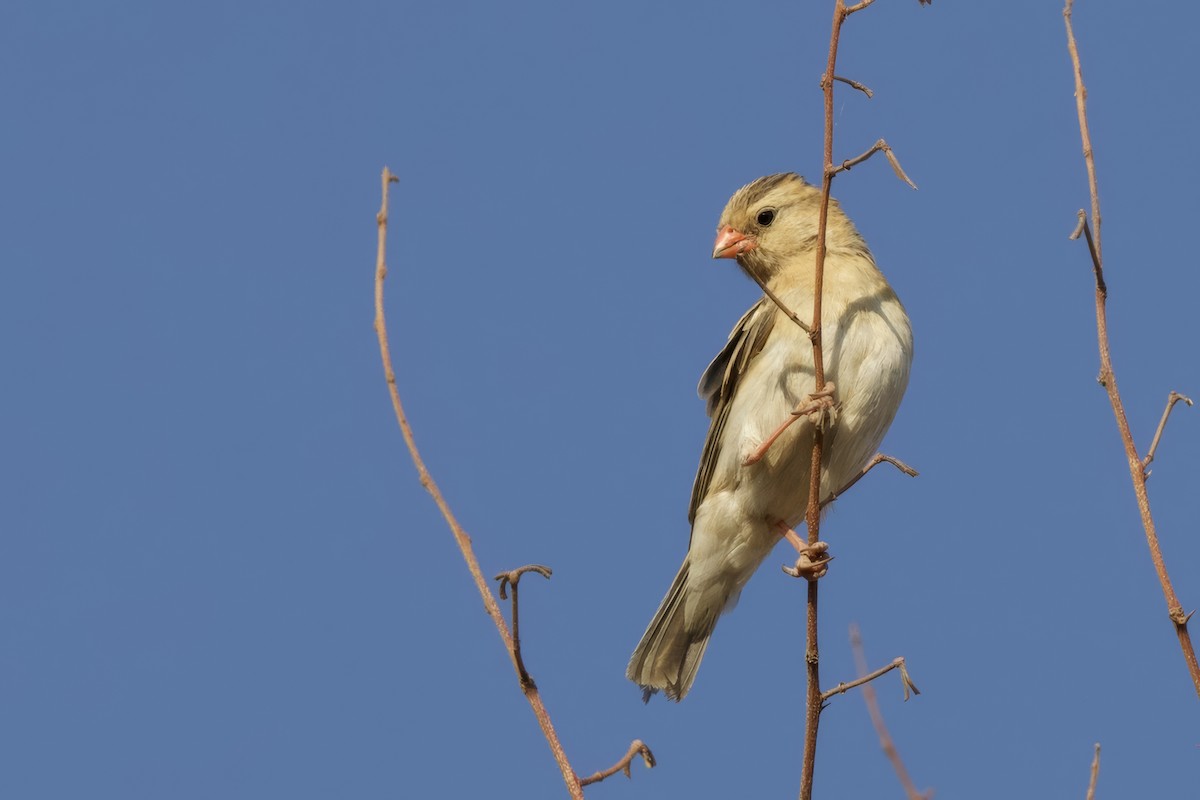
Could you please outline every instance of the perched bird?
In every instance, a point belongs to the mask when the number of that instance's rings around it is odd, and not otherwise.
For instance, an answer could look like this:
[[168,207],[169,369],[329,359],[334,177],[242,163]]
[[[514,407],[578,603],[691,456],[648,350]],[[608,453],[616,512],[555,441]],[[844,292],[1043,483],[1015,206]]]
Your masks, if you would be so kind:
[[[728,341],[703,374],[698,387],[711,419],[690,503],[691,540],[684,562],[631,658],[626,676],[644,689],[644,699],[660,689],[676,702],[688,693],[719,616],[735,605],[742,589],[785,531],[801,523],[806,512],[814,425],[827,424],[821,486],[823,500],[854,478],[875,452],[896,413],[908,381],[913,349],[911,327],[905,311],[849,217],[831,200],[828,215],[822,318],[825,377],[834,386],[832,407],[819,415],[802,415],[763,452],[762,446],[798,408],[804,407],[816,389],[811,338],[765,294],[734,326]],[[735,192],[720,217],[712,258],[733,258],[802,320],[812,315],[820,190],[792,172],[760,178]]]

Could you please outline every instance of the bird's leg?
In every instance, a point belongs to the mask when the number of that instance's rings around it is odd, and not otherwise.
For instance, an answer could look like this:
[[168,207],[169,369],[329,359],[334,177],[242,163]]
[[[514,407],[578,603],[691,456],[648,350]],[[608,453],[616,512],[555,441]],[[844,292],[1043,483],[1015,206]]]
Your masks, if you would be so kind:
[[813,419],[814,424],[825,431],[835,423],[837,413],[834,399],[835,385],[828,381],[820,391],[806,395],[780,426],[752,453],[743,461],[743,466],[750,466],[760,461],[778,438],[793,424],[802,417],[807,416]]
[[828,565],[834,558],[828,555],[828,543],[819,541],[810,545],[784,522],[780,521],[774,524],[779,533],[799,552],[794,567],[783,565],[783,571],[792,576],[798,578],[802,577],[810,581],[816,580],[824,576],[828,570]]

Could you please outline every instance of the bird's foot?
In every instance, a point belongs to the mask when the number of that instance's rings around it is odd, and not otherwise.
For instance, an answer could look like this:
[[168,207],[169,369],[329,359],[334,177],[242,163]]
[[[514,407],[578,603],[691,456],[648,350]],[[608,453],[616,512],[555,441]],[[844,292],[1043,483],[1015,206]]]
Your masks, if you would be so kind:
[[754,451],[744,461],[742,466],[750,466],[761,460],[773,444],[790,426],[803,417],[809,417],[819,430],[828,430],[836,423],[837,407],[834,399],[835,385],[828,381],[821,390],[806,395],[780,426]]
[[826,382],[823,388],[806,396],[792,413],[793,417],[808,416],[819,429],[827,431],[836,423],[838,410],[834,399],[835,387],[834,382]]
[[828,572],[828,565],[834,558],[828,554],[829,545],[821,541],[810,544],[800,537],[796,532],[781,522],[776,525],[781,529],[783,535],[796,550],[799,555],[793,567],[782,565],[783,571],[792,577],[801,578],[811,581],[818,580]]

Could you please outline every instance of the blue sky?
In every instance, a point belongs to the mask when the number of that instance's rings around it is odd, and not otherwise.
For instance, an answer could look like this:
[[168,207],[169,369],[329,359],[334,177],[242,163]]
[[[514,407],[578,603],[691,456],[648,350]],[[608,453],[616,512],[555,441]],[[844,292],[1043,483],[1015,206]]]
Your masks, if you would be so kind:
[[[385,163],[402,177],[393,194],[388,314],[400,386],[430,466],[474,540],[486,574],[537,561],[556,569],[552,582],[530,578],[521,597],[526,658],[580,772],[608,767],[636,736],[652,745],[661,766],[588,791],[589,797],[794,797],[803,735],[803,588],[769,561],[719,629],[686,702],[642,704],[623,667],[686,549],[688,497],[706,426],[695,380],[757,292],[729,262],[708,259],[716,220],[731,191],[764,173],[819,174],[822,72],[833,3],[599,3],[35,3],[9,3],[0,26],[0,87],[6,112],[0,162],[0,338],[4,343],[0,529],[0,795],[23,798],[564,797],[563,786],[448,532],[418,484],[390,412],[370,319],[379,174]],[[884,448],[922,471],[917,481],[881,470],[840,501],[822,529],[838,558],[822,587],[823,671],[827,685],[854,675],[846,628],[858,621],[873,665],[903,654],[923,695],[905,704],[894,679],[877,683],[885,716],[915,781],[944,797],[1083,796],[1093,741],[1103,743],[1102,795],[1192,798],[1200,779],[1196,701],[1150,565],[1111,412],[1098,385],[1090,269],[1084,245],[1066,239],[1087,196],[1059,3],[881,2],[846,25],[839,71],[874,88],[875,99],[838,87],[835,151],[848,158],[885,136],[920,189],[913,193],[874,159],[834,183],[913,319],[917,352],[910,389]],[[1170,389],[1200,395],[1191,232],[1195,225],[1195,6],[1176,2],[1139,10],[1081,0],[1076,9],[1101,184],[1114,358],[1136,438],[1145,449]],[[1186,608],[1200,606],[1200,417],[1181,409],[1158,453],[1150,489],[1167,559]],[[823,718],[817,778],[818,797],[901,797],[858,695],[835,698]]]

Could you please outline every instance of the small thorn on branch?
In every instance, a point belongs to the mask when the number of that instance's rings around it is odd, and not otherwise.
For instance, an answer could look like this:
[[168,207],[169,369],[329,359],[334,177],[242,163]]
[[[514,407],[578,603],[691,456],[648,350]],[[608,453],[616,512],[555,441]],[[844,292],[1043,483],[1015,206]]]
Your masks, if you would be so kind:
[[625,756],[610,768],[596,773],[586,778],[580,777],[579,782],[582,787],[599,782],[619,772],[623,772],[626,777],[631,779],[631,765],[633,760],[637,755],[641,755],[647,768],[652,768],[656,767],[656,761],[649,747],[640,740],[634,740]]
[[534,572],[549,580],[552,574],[551,568],[543,565],[531,564],[510,571],[497,574],[494,579],[499,581],[499,595],[502,600],[508,599],[506,588],[511,586],[511,596],[512,614],[511,618],[512,632],[512,657],[522,688],[527,690],[535,686],[533,680],[526,669],[522,659],[519,632],[518,584],[522,575],[529,572]]
[[826,167],[826,176],[831,177],[843,171],[848,171],[853,167],[865,161],[877,152],[883,152],[888,160],[898,178],[915,190],[918,186],[906,175],[892,149],[885,140],[880,139],[867,151],[858,156],[844,161],[837,167],[829,163]]
[[1150,474],[1147,468],[1154,458],[1168,419],[1175,404],[1181,401],[1188,406],[1194,406],[1193,402],[1190,398],[1175,391],[1170,391],[1167,404],[1146,456],[1142,461],[1142,469],[1147,478]]
[[842,82],[864,93],[869,99],[873,98],[873,92],[870,88],[859,82],[845,77],[835,75],[834,80]]

